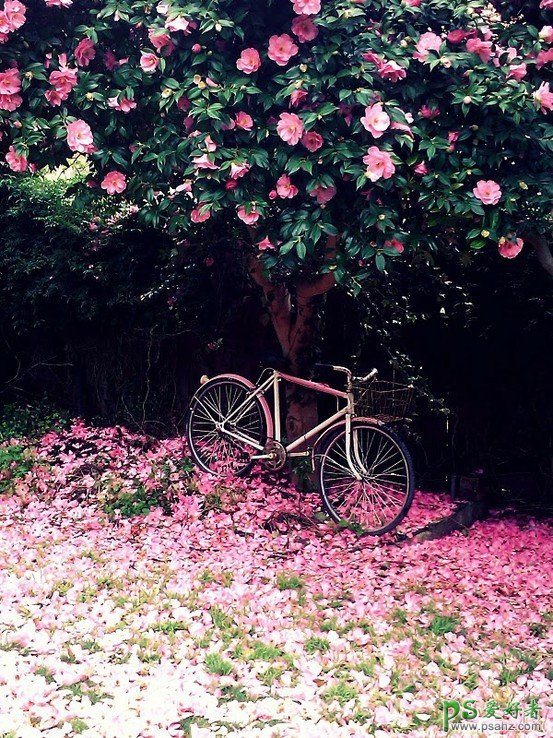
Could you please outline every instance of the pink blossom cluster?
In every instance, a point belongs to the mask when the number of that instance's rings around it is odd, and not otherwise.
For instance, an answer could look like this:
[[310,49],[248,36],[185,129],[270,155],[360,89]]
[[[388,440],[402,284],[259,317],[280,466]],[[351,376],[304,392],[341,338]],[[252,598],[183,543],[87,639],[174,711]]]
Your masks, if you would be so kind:
[[63,101],[67,100],[73,88],[76,86],[78,74],[77,69],[73,68],[68,65],[66,54],[60,54],[58,61],[58,69],[51,72],[49,76],[49,81],[53,88],[45,91],[45,97],[52,106],[60,106]]
[[362,54],[362,59],[375,65],[378,73],[382,79],[395,83],[407,76],[407,69],[393,60],[388,60],[372,52],[366,52]]
[[10,34],[16,31],[23,26],[26,20],[26,6],[18,0],[5,0],[4,6],[0,13],[0,43],[6,43]]
[[14,111],[22,104],[23,100],[19,93],[21,90],[21,80],[19,75],[19,71],[17,67],[13,67],[3,72],[0,72],[0,110]]

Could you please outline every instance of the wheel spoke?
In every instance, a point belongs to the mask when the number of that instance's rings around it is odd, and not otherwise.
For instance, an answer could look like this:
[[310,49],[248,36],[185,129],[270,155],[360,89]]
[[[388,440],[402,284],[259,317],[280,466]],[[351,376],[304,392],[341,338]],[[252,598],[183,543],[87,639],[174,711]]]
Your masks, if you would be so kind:
[[[188,435],[190,444],[197,461],[204,470],[218,474],[239,473],[251,464],[251,455],[257,450],[256,446],[264,446],[266,439],[266,429],[265,414],[258,398],[251,398],[251,390],[235,379],[230,379],[215,383],[201,391],[197,401],[192,407],[188,425]],[[233,418],[226,433],[220,426],[239,409],[238,414]],[[237,434],[240,438],[232,437],[228,431]]]
[[404,450],[389,432],[376,425],[366,424],[352,429],[351,462],[346,451],[346,430],[343,429],[330,439],[319,460],[319,482],[325,503],[335,520],[342,519],[367,531],[379,533],[394,527],[403,516],[411,503],[412,489],[411,473]]

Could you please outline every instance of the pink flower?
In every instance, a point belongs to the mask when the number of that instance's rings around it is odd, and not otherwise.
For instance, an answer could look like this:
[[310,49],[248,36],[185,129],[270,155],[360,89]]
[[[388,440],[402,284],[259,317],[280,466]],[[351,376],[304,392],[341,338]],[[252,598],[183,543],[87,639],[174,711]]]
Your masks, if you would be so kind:
[[542,9],[553,10],[553,0],[541,0],[540,6],[538,6]]
[[317,185],[317,186],[309,192],[310,196],[315,197],[319,205],[323,207],[335,196],[337,191],[336,187],[332,185],[325,187],[321,185]]
[[9,96],[18,93],[21,89],[21,81],[19,77],[19,70],[16,68],[12,68],[0,73],[0,95],[5,95]]
[[288,198],[290,199],[294,197],[298,194],[298,188],[294,185],[293,185],[289,176],[284,174],[278,178],[276,185],[276,190],[279,197],[284,198]]
[[140,66],[145,73],[153,73],[157,68],[159,64],[159,59],[154,53],[150,52],[142,52],[140,59]]
[[46,6],[49,7],[62,7],[67,8],[71,6],[73,0],[44,0]]
[[396,238],[385,241],[384,246],[387,248],[395,250],[399,254],[404,253],[404,244]]
[[248,48],[243,50],[235,65],[238,69],[246,74],[251,74],[257,71],[261,65],[261,59],[258,51],[254,48]]
[[67,144],[72,151],[83,153],[90,153],[95,150],[93,142],[93,135],[90,126],[84,120],[78,119],[67,125],[66,129],[67,133]]
[[501,189],[498,183],[492,180],[479,180],[473,190],[474,196],[484,204],[489,205],[494,205],[498,203],[501,197],[502,193]]
[[249,170],[251,166],[247,163],[238,163],[232,162],[230,169],[230,177],[234,180],[243,177]]
[[407,70],[394,61],[384,61],[377,66],[377,70],[382,79],[395,82],[405,78],[407,74]]
[[268,57],[280,66],[285,66],[293,56],[297,54],[299,49],[294,43],[292,38],[287,34],[283,34],[279,36],[274,35],[269,38]]
[[77,83],[77,70],[67,66],[66,62],[66,58],[63,54],[59,60],[60,66],[59,70],[52,71],[49,76],[49,82],[54,88],[56,93],[62,97],[62,99],[67,99],[71,91]]
[[536,58],[536,67],[538,70],[547,64],[553,61],[553,48],[546,50],[541,50],[538,54]]
[[137,106],[136,102],[132,99],[127,98],[123,96],[119,101],[117,97],[108,98],[108,105],[112,108],[122,112],[127,113],[136,108]]
[[254,224],[258,220],[260,216],[256,209],[256,205],[254,203],[250,209],[250,212],[246,212],[245,206],[239,206],[237,209],[237,214],[240,220],[242,220],[246,225],[250,225]]
[[539,38],[543,41],[547,43],[553,43],[553,26],[547,25],[548,26],[543,26],[539,33]]
[[46,98],[50,105],[55,106],[60,106],[63,101],[66,98],[63,96],[54,89],[50,89],[52,90],[47,90],[44,94]]
[[414,172],[418,175],[423,176],[427,174],[428,173],[428,169],[425,162],[421,162],[414,168]]
[[235,123],[236,127],[250,132],[253,128],[254,123],[252,117],[244,111],[239,111],[235,117]]
[[26,170],[28,165],[28,159],[23,155],[18,154],[15,150],[14,146],[10,146],[5,156],[5,159],[11,170],[17,172],[22,172]]
[[533,94],[533,98],[540,108],[541,112],[545,113],[550,110],[553,110],[553,93],[550,89],[550,84],[547,82],[543,82],[538,89]]
[[108,50],[104,55],[103,60],[106,67],[109,71],[113,71],[117,67],[119,63],[117,58],[112,50]]
[[447,34],[447,40],[453,44],[457,44],[461,43],[466,40],[469,32],[463,29],[454,29]]
[[290,145],[295,145],[301,140],[303,133],[303,123],[300,117],[293,113],[285,113],[280,114],[277,126],[277,133],[281,139]]
[[209,159],[207,154],[202,155],[191,158],[196,169],[201,169],[216,170],[219,168],[218,165],[213,162]]
[[90,38],[86,38],[81,40],[75,49],[74,53],[77,64],[83,67],[87,67],[96,55],[94,44]]
[[208,152],[215,152],[217,149],[217,145],[213,140],[210,135],[207,135],[204,140],[204,144]]
[[467,51],[475,54],[479,56],[483,63],[487,63],[490,59],[492,55],[492,42],[488,41],[483,41],[477,38],[472,38],[467,41],[466,46]]
[[293,4],[293,8],[296,14],[301,15],[314,15],[320,12],[321,8],[321,0],[292,0]]
[[151,28],[148,33],[149,40],[158,53],[166,57],[170,55],[175,50],[176,46],[168,34],[161,33],[155,29]]
[[524,63],[519,63],[521,64],[511,66],[507,75],[507,79],[515,79],[516,81],[520,81],[526,76],[527,72],[527,65]]
[[112,170],[106,174],[100,185],[108,194],[112,195],[116,193],[122,193],[126,188],[127,184],[125,175],[115,170]]
[[382,136],[385,131],[389,128],[391,121],[389,115],[384,111],[381,103],[377,103],[365,108],[365,116],[361,118],[361,122],[365,129],[371,133],[375,139]]
[[505,258],[515,258],[521,251],[523,247],[524,243],[523,238],[517,238],[513,241],[502,236],[499,241],[498,249],[501,256]]
[[382,178],[387,179],[392,177],[396,169],[391,156],[388,152],[382,151],[375,146],[373,146],[368,149],[367,155],[363,158],[363,162],[367,165],[366,175],[373,183]]
[[310,152],[314,152],[321,148],[324,142],[323,137],[319,133],[312,131],[302,134],[301,142]]
[[298,107],[305,98],[307,97],[308,93],[304,90],[299,89],[293,91],[290,97],[290,104],[294,107]]
[[292,31],[299,41],[303,43],[311,41],[315,39],[319,32],[317,27],[309,17],[305,16],[296,16],[292,23]]
[[458,140],[460,135],[460,131],[450,131],[448,134],[448,141],[450,145],[448,149],[451,152],[455,150],[455,145]]
[[186,35],[190,34],[193,29],[196,25],[194,23],[181,16],[180,16],[170,20],[166,21],[165,26],[168,30],[173,32],[182,31]]
[[258,248],[262,251],[265,250],[274,250],[276,246],[272,243],[268,237],[265,237],[263,240],[257,243]]
[[[4,95],[0,94],[0,109],[6,110],[11,112],[15,110],[20,107],[23,101],[22,97],[18,94],[10,95]],[[13,125],[17,125],[14,122]]]
[[193,209],[190,216],[192,223],[201,223],[207,220],[212,216],[209,210],[207,210],[204,212],[200,212],[200,208],[198,207]]
[[443,42],[443,39],[439,36],[432,32],[427,32],[421,35],[416,45],[416,51],[413,55],[413,58],[422,62],[427,60],[430,51],[439,52]]
[[26,15],[26,8],[22,3],[17,0],[7,0],[4,4],[4,15],[8,26],[8,30],[2,32],[12,32],[23,26],[26,20],[25,13]]
[[440,115],[440,109],[436,107],[437,108],[432,108],[424,104],[419,111],[421,116],[426,119],[434,119]]
[[413,138],[414,136],[411,127],[407,123],[403,123],[398,121],[393,121],[390,127],[393,130],[398,130],[404,133]]

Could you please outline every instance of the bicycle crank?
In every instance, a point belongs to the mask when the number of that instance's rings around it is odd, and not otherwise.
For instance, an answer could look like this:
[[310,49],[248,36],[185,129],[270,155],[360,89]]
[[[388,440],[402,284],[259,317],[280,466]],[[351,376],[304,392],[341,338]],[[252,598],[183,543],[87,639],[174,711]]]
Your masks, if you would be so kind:
[[269,469],[275,471],[282,469],[286,462],[287,458],[287,454],[283,445],[279,442],[271,438],[267,443],[264,450],[264,454],[270,454],[270,458],[264,459],[263,464]]

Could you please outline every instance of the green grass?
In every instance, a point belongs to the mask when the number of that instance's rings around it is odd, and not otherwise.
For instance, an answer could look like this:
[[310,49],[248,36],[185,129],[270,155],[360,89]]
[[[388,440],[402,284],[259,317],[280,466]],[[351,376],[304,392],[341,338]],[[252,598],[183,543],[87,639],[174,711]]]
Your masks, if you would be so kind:
[[128,518],[136,516],[145,515],[153,509],[160,507],[166,512],[170,512],[170,506],[167,497],[159,490],[147,490],[143,485],[139,485],[136,490],[129,492],[125,492],[109,499],[105,502],[103,508],[106,513],[112,518],[117,512],[123,517]]
[[35,461],[34,454],[24,446],[20,445],[9,445],[0,448],[0,493],[5,492],[11,489],[14,481],[24,477],[35,465]]
[[225,613],[222,609],[216,606],[212,606],[209,611],[213,622],[214,626],[222,630],[226,630],[232,628],[235,624],[233,618],[229,615]]
[[[51,670],[44,666],[40,666],[35,669],[34,674],[44,677],[47,683],[51,683],[55,681]],[[1,733],[0,737],[1,738]]]
[[244,688],[240,685],[229,685],[222,688],[222,700],[227,701],[233,701],[244,702],[250,699]]
[[254,644],[251,658],[256,660],[273,661],[277,659],[283,655],[283,651],[277,647],[269,644],[265,644],[261,642],[258,642]]
[[459,625],[458,619],[454,617],[446,615],[436,615],[431,622],[429,626],[430,632],[437,636],[442,636],[449,632],[454,632]]
[[209,673],[216,674],[222,676],[226,676],[231,674],[233,670],[233,666],[231,662],[223,658],[218,653],[211,653],[206,656],[205,662],[206,668]]
[[275,681],[279,679],[286,670],[282,667],[272,666],[265,671],[259,674],[258,677],[262,684],[268,687],[271,687]]
[[317,652],[326,653],[330,649],[330,645],[329,641],[325,638],[320,637],[316,636],[312,636],[305,642],[304,647],[305,651],[309,654],[313,654]]
[[408,622],[408,616],[406,611],[401,608],[397,607],[391,613],[391,618],[396,622],[402,625],[406,625]]
[[70,722],[72,728],[75,733],[79,734],[89,729],[88,723],[79,718],[73,718]]
[[180,621],[173,620],[169,620],[162,623],[158,623],[152,626],[152,630],[156,632],[160,632],[168,634],[173,634],[178,631],[188,630],[188,626],[184,622]]
[[289,573],[283,572],[278,573],[276,578],[276,582],[278,589],[282,591],[287,590],[302,590],[305,586],[305,582],[302,578],[297,575]]
[[329,702],[336,700],[341,704],[343,704],[357,697],[357,692],[353,686],[341,680],[339,683],[329,688],[324,695],[324,699]]
[[369,661],[365,660],[356,665],[357,670],[361,671],[364,675],[369,677],[374,675],[375,668],[375,664],[373,661]]

